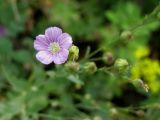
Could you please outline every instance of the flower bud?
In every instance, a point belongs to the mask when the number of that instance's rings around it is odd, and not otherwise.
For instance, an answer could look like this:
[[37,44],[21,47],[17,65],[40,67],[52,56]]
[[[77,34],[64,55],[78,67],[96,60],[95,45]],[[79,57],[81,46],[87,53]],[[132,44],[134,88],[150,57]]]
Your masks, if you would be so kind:
[[78,71],[80,67],[79,64],[79,63],[71,61],[70,61],[66,63],[65,66],[68,71],[72,73],[74,73]]
[[32,85],[31,90],[34,92],[38,91],[38,87],[37,86],[33,86]]
[[105,63],[109,65],[113,64],[114,59],[112,53],[111,52],[107,52],[103,54],[102,59],[104,62]]
[[90,75],[94,74],[97,70],[97,67],[95,63],[93,62],[90,62],[86,63],[86,64],[84,68],[86,73]]
[[78,59],[79,55],[79,48],[76,46],[75,45],[71,46],[71,48],[69,50],[69,60],[74,61]]
[[132,39],[133,36],[131,31],[127,30],[125,31],[123,31],[120,36],[120,39],[124,41],[125,43],[129,41],[128,40]]
[[139,87],[139,84],[141,88],[142,87],[145,91],[146,92],[150,91],[149,90],[149,86],[140,79],[136,79],[138,80],[134,80],[134,82],[133,82],[135,85]]
[[82,120],[92,120],[89,118],[85,118]]
[[113,109],[110,109],[111,116],[114,118],[117,118],[119,113],[118,112],[116,108],[111,108]]
[[123,59],[117,59],[115,62],[114,67],[117,71],[122,72],[126,71],[127,70],[129,65],[127,60]]
[[145,114],[143,110],[137,110],[135,113],[137,116],[141,117],[145,116],[143,115]]
[[88,93],[86,94],[85,94],[84,98],[88,100],[90,100],[92,96],[90,96],[92,95]]
[[93,120],[101,120],[103,119],[99,116],[95,116],[94,115]]

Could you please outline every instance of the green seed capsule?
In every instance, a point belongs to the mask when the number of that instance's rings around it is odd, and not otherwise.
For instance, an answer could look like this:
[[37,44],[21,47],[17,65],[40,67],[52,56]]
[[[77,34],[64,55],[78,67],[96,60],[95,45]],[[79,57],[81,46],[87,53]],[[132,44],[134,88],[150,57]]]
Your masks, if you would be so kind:
[[93,62],[89,62],[87,63],[86,63],[84,68],[85,72],[85,73],[90,75],[95,73],[97,71],[97,67],[95,63]]
[[126,71],[127,70],[129,65],[127,60],[123,59],[117,59],[115,62],[114,67],[117,71],[122,72]]
[[74,73],[78,71],[80,67],[79,63],[71,61],[70,61],[66,63],[65,66],[68,71],[72,73]]
[[79,48],[76,46],[75,45],[71,46],[71,48],[69,50],[69,60],[74,61],[78,59],[79,55]]

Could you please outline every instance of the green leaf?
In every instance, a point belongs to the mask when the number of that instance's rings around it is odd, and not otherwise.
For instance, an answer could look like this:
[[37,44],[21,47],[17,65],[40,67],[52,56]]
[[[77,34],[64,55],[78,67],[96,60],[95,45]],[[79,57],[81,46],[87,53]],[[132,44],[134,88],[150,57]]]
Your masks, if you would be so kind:
[[0,42],[0,54],[1,54],[5,55],[10,56],[12,52],[12,45],[11,41],[8,41],[10,40],[3,38],[5,39],[1,39]]
[[30,62],[32,59],[32,57],[29,51],[27,50],[20,50],[18,51],[14,51],[12,54],[12,58],[16,61],[22,63]]

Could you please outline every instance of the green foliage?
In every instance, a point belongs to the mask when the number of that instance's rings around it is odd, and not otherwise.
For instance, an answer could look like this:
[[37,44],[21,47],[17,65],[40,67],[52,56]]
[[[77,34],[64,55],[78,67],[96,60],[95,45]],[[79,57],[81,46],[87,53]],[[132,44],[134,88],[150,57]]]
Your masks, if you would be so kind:
[[[157,0],[148,1],[130,0],[123,0],[119,1],[115,0],[63,0],[6,0],[5,2],[0,0],[0,27],[4,26],[5,30],[5,34],[0,35],[0,120],[159,120],[159,116],[160,106],[159,102],[160,81],[159,48],[155,47],[159,44],[160,21],[159,23],[160,6]],[[33,47],[34,38],[39,34],[43,34],[48,26],[59,26],[65,31],[72,35],[76,48],[69,51],[75,54],[72,59],[63,65],[57,65],[51,64],[46,66],[41,64],[37,61],[35,56],[36,52]],[[126,61],[114,62],[120,58]],[[116,70],[115,65],[119,70],[122,66],[121,71]]]

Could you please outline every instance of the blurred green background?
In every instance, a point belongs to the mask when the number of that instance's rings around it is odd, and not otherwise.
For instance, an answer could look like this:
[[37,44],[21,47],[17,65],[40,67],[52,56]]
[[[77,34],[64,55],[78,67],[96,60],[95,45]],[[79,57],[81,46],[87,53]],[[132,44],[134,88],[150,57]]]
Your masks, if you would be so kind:
[[[160,120],[160,60],[160,5],[159,0],[4,0],[0,0],[0,120]],[[51,26],[58,26],[73,37],[74,44],[78,46],[80,50],[79,59],[77,63],[80,65],[80,71],[69,71],[64,65],[58,65],[51,64],[46,66],[38,62],[35,57],[36,52],[33,47],[33,42],[38,34],[44,34],[45,29]],[[123,58],[128,60],[129,64],[129,70],[122,75],[110,71],[105,72],[100,68],[113,66],[114,62],[117,58]],[[94,69],[86,67],[93,58],[97,68]],[[89,59],[85,59],[88,51],[92,52],[100,50]],[[147,86],[149,87],[149,92],[145,91]],[[140,82],[140,78],[144,83]]]

